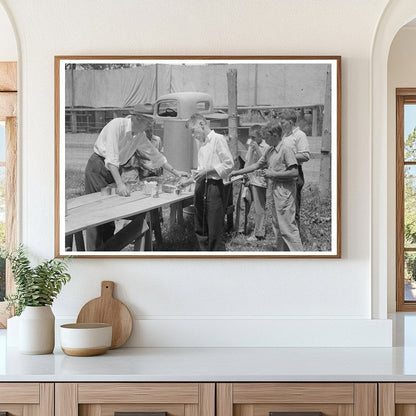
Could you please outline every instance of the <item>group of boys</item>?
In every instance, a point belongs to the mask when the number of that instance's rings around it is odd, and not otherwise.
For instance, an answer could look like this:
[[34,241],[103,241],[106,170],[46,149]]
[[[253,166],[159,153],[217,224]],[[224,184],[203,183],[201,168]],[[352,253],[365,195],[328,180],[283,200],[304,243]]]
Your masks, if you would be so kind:
[[[301,191],[304,183],[302,164],[310,158],[309,144],[305,134],[296,125],[297,116],[295,110],[287,110],[280,113],[279,118],[270,122],[264,127],[257,125],[252,126],[249,131],[248,149],[244,168],[231,173],[230,177],[243,174],[247,176],[244,184],[249,193],[253,203],[255,224],[254,233],[248,240],[261,240],[265,238],[265,227],[266,199],[269,191],[273,199],[272,218],[272,225],[275,236],[278,251],[302,251],[303,249],[299,231],[300,217]],[[245,204],[246,218],[250,207],[251,203]]]
[[200,250],[225,251],[225,246],[223,238],[224,222],[224,181],[238,175],[250,174],[250,190],[253,196],[255,215],[255,225],[254,238],[259,240],[265,237],[265,215],[267,188],[270,185],[274,205],[272,211],[272,225],[276,240],[276,250],[281,251],[303,251],[299,229],[300,215],[301,192],[304,181],[302,166],[310,157],[309,144],[305,134],[296,125],[297,116],[295,110],[288,110],[281,113],[279,119],[269,122],[264,128],[256,125],[250,129],[250,142],[245,167],[239,170],[233,170],[234,163],[225,137],[211,130],[206,119],[201,114],[195,114],[187,121],[187,127],[191,132],[191,136],[199,141],[200,145],[198,156],[198,172],[196,176],[195,201],[196,216],[195,221],[195,230]]
[[[225,209],[224,204],[224,182],[236,175],[255,172],[250,178],[255,210],[255,238],[264,238],[264,223],[267,183],[271,183],[274,205],[272,213],[272,222],[279,251],[303,251],[299,230],[300,191],[303,184],[302,163],[309,159],[309,147],[306,137],[302,131],[295,127],[296,114],[289,113],[281,116],[280,122],[272,121],[266,127],[254,126],[250,129],[251,144],[248,151],[246,164],[243,169],[233,171],[234,163],[226,138],[210,128],[209,123],[204,116],[198,113],[193,114],[185,125],[190,131],[191,137],[199,141],[198,168],[193,178],[195,185],[194,203],[195,209],[195,233],[200,251],[226,251],[223,237]],[[101,132],[94,146],[94,151],[88,162],[85,173],[85,193],[97,192],[108,184],[115,182],[118,195],[128,196],[129,192],[120,175],[120,169],[138,151],[148,160],[153,168],[157,169],[162,167],[178,177],[188,177],[188,173],[178,171],[171,166],[151,136],[152,117],[151,108],[145,105],[137,105],[133,115],[126,118],[116,118],[106,125]],[[87,250],[105,250],[106,241],[114,235],[114,224],[110,223],[88,230],[87,237]]]

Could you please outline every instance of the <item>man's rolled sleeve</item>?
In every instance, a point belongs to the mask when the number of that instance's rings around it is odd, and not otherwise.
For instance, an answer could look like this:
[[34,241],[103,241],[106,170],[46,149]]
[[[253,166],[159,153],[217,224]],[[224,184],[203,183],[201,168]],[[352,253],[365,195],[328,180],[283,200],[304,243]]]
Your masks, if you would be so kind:
[[306,135],[302,132],[304,134],[299,134],[298,136],[298,140],[296,144],[296,153],[300,153],[306,160],[306,161],[310,159],[310,149],[308,140]]
[[120,165],[118,161],[118,158],[114,158],[110,159],[109,158],[105,158],[104,160],[105,166],[109,171],[110,169],[109,165],[112,165],[117,167],[118,169]]
[[217,141],[216,148],[217,153],[220,161],[221,162],[213,166],[218,175],[224,180],[228,177],[232,170],[234,166],[234,161],[228,146],[224,138],[220,136]]
[[297,153],[301,154],[304,160],[302,161],[303,163],[309,161],[310,159],[310,152],[306,152],[306,151],[304,152],[299,152]]
[[[119,150],[118,141],[120,134],[120,128],[115,119],[114,119],[104,128],[100,135],[102,135],[101,139],[101,143],[105,143],[105,151],[104,160],[105,166],[108,170],[110,164],[118,167],[120,166],[119,157]],[[100,152],[97,153],[100,154]]]
[[286,169],[289,169],[291,167],[297,167],[298,165],[298,163],[294,153],[293,150],[287,147],[284,147],[283,150],[283,159],[286,166]]

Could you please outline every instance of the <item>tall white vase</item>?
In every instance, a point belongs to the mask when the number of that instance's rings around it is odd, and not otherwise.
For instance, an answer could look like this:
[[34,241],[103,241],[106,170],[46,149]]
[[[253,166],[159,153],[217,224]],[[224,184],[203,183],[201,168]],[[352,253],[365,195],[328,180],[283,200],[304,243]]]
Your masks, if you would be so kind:
[[55,318],[50,306],[26,306],[21,315],[19,321],[19,351],[24,354],[48,354],[53,352],[55,336]]

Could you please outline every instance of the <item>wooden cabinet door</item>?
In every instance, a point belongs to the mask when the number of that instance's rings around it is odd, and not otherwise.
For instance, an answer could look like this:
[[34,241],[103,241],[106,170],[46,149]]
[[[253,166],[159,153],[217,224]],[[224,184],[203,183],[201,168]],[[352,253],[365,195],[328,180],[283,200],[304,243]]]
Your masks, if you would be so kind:
[[416,416],[416,383],[379,383],[379,416]]
[[0,383],[0,415],[4,414],[10,416],[54,416],[54,387],[53,383]]
[[215,416],[215,383],[128,383],[56,383],[55,388],[55,416],[113,416],[118,413],[125,413],[132,416],[136,414],[140,416]]
[[320,416],[377,416],[377,383],[219,383],[217,387],[217,416]]

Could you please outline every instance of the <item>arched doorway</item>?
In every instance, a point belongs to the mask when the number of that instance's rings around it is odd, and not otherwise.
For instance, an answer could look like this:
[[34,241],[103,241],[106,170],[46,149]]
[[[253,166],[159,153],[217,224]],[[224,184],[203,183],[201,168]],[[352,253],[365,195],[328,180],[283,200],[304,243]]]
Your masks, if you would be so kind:
[[[388,239],[390,247],[388,247],[389,253],[396,251],[396,265],[393,261],[389,264],[388,277],[396,275],[396,291],[392,285],[394,278],[390,279],[389,286],[388,307],[389,311],[416,311],[416,253],[415,249],[416,231],[413,220],[415,205],[414,177],[416,173],[415,153],[413,147],[416,122],[416,54],[412,53],[416,39],[416,21],[412,20],[398,31],[391,44],[388,62],[388,140],[387,144],[388,164],[388,177],[396,175],[395,190],[389,183],[389,208],[388,233],[392,237]],[[396,219],[390,213],[394,214],[393,200],[396,200]],[[396,172],[392,171],[392,166],[396,166]],[[396,141],[392,139],[396,136]]]
[[371,125],[372,147],[371,157],[372,187],[371,197],[372,209],[372,235],[371,239],[372,269],[372,316],[376,319],[386,319],[388,310],[386,299],[395,292],[394,272],[395,266],[395,173],[391,158],[389,157],[390,141],[396,139],[389,136],[389,120],[392,116],[389,104],[388,75],[388,60],[390,48],[394,38],[401,28],[416,17],[416,5],[414,0],[398,0],[389,3],[380,19],[373,45],[371,60]]

